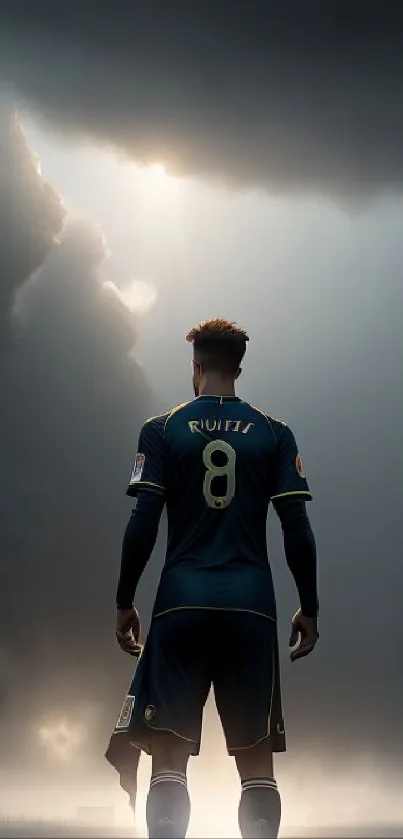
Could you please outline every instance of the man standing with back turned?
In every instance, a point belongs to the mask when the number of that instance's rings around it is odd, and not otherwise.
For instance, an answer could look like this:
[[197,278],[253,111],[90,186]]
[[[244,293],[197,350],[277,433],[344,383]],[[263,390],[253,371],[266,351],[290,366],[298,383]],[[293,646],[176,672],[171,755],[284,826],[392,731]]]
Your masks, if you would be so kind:
[[273,752],[286,751],[281,705],[275,599],[266,543],[266,517],[271,501],[281,521],[286,558],[297,587],[301,606],[292,620],[290,644],[292,661],[313,651],[318,638],[317,619],[316,546],[304,503],[311,497],[294,437],[288,426],[238,398],[234,391],[249,336],[235,325],[224,320],[212,320],[195,327],[186,338],[194,346],[193,381],[196,398],[144,423],[128,492],[138,500],[125,531],[117,596],[117,641],[125,652],[138,656],[139,618],[133,603],[137,584],[153,549],[163,506],[167,506],[168,536],[166,557],[155,601],[151,626],[125,706],[125,725],[131,742],[152,756],[152,774],[146,809],[149,839],[185,837],[191,812],[186,777],[188,757],[199,753],[203,709],[212,684],[229,754],[234,755],[241,782],[239,825],[243,839],[277,837],[281,813],[280,797],[273,775]]

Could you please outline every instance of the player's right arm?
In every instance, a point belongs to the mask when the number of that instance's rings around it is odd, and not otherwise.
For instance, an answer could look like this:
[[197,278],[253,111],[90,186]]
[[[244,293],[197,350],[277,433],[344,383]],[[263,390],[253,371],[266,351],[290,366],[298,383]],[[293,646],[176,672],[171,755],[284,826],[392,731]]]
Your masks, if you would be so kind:
[[138,640],[140,629],[139,619],[133,603],[139,581],[153,550],[157,536],[159,523],[165,500],[164,462],[163,443],[164,417],[157,417],[144,424],[140,434],[137,455],[127,491],[128,495],[138,498],[126,528],[122,545],[120,573],[116,595],[117,615],[116,635],[119,644],[123,650],[133,655],[139,655]]
[[317,566],[317,556],[315,539],[307,513],[305,501],[312,498],[303,469],[295,438],[291,430],[286,426],[282,426],[279,432],[273,466],[271,499],[282,526],[286,560],[295,581],[300,601],[300,608],[294,617],[290,642],[290,646],[294,645],[300,635],[300,645],[291,655],[292,660],[307,654],[313,650],[318,637],[317,625],[318,609]]

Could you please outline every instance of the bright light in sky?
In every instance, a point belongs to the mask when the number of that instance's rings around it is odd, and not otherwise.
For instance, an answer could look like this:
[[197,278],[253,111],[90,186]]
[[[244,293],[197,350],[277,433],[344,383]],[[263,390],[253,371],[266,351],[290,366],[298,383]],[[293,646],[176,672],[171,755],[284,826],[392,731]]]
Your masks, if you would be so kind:
[[141,313],[148,311],[154,304],[157,298],[157,290],[150,284],[142,280],[135,280],[126,287],[120,290],[120,294],[121,298],[132,312]]
[[155,164],[151,164],[150,169],[154,177],[159,178],[163,178],[166,174],[166,169],[164,164],[160,163],[153,163]]
[[108,297],[111,302],[118,301],[123,304],[134,314],[141,314],[147,312],[154,304],[157,298],[158,293],[156,288],[151,284],[143,280],[133,280],[125,285],[123,288],[118,288],[112,281],[107,281],[103,284],[102,291],[104,295]]
[[91,218],[103,229],[111,252],[111,279],[121,288],[128,285],[128,279],[139,274],[146,279],[151,275],[158,289],[161,277],[168,269],[175,274],[177,288],[188,275],[185,231],[187,192],[189,185],[183,180],[170,175],[163,161],[156,159],[148,164],[137,164],[108,150],[96,147],[91,144],[74,142],[71,138],[49,131],[49,125],[38,116],[22,111],[24,128],[31,146],[41,162],[44,176],[62,193],[68,212],[79,212]]

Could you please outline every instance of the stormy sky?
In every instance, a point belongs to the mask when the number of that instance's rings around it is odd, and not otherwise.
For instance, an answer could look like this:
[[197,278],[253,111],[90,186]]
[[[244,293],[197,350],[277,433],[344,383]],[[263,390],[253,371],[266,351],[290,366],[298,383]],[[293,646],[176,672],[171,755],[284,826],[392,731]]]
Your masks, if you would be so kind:
[[[332,767],[365,755],[383,770],[401,763],[400,722],[403,680],[399,667],[402,535],[400,525],[401,430],[403,157],[401,141],[403,69],[402,13],[397,5],[343,4],[291,3],[192,3],[104,4],[95,16],[90,4],[35,4],[35,11],[4,0],[1,11],[0,74],[5,86],[0,105],[0,453],[1,709],[0,742],[3,765],[55,768],[38,741],[38,730],[64,716],[87,732],[79,762],[96,767],[127,682],[130,665],[116,650],[113,637],[114,593],[121,536],[131,504],[123,495],[141,422],[148,415],[191,397],[189,351],[183,336],[201,318],[219,315],[239,321],[251,335],[239,394],[292,424],[316,501],[309,507],[320,554],[321,642],[313,658],[292,666],[287,661],[287,622],[297,602],[282,555],[279,528],[270,516],[270,545],[279,603],[284,697],[291,759]],[[139,597],[147,619],[163,550],[163,527],[158,549]],[[141,305],[144,288],[156,298],[151,309]],[[167,172],[143,166],[163,162]]]
[[337,195],[343,199],[365,200],[380,192],[395,192],[402,186],[403,170],[401,97],[403,82],[401,50],[403,11],[399,3],[334,0],[285,1],[241,0],[216,4],[215,0],[133,2],[126,0],[81,3],[75,0],[60,5],[44,0],[29,5],[21,0],[2,0],[0,75],[64,131],[73,131],[117,145],[143,162],[162,157],[174,171],[189,175],[210,176],[241,186],[269,187],[273,192],[305,192]]

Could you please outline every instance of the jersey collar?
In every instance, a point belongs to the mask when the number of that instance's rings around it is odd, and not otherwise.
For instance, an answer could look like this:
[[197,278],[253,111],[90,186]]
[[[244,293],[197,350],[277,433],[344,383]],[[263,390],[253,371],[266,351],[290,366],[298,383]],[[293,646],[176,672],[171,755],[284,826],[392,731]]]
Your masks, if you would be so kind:
[[218,401],[222,403],[227,402],[241,402],[240,397],[236,396],[226,396],[210,394],[208,395],[202,395],[195,397],[196,401]]

